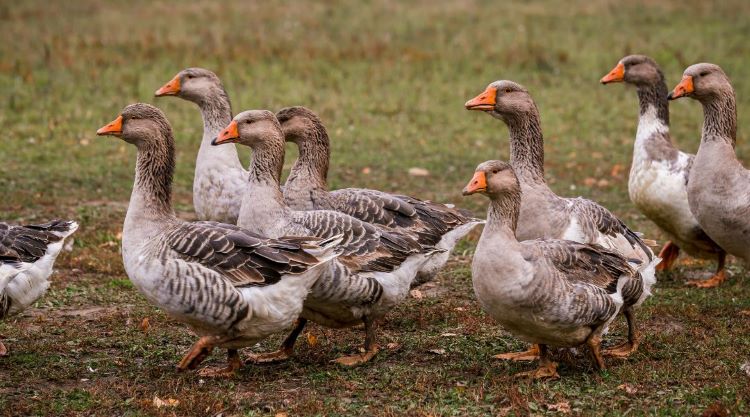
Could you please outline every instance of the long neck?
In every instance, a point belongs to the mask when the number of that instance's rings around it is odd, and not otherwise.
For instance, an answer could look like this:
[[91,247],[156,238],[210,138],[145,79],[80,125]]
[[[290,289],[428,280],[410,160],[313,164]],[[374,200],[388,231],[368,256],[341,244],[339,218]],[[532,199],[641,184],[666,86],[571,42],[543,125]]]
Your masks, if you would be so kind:
[[499,196],[495,196],[491,197],[488,209],[485,228],[492,231],[499,232],[504,235],[509,239],[516,240],[515,234],[520,208],[521,199],[520,190],[513,191]]
[[723,141],[735,148],[736,140],[736,123],[737,117],[735,97],[733,91],[721,92],[710,100],[703,101],[704,117],[704,122],[702,132],[702,142]]
[[296,140],[299,150],[299,156],[291,169],[287,184],[292,184],[304,182],[307,187],[327,190],[327,175],[329,166],[330,152],[330,147],[329,138],[327,133],[325,127],[318,123],[313,122],[314,126],[303,133],[306,136]]
[[527,182],[544,183],[544,146],[540,120],[538,110],[534,109],[527,113],[520,113],[505,118],[510,134],[510,162],[519,178]]
[[155,226],[159,227],[175,219],[171,203],[171,189],[175,164],[174,157],[174,143],[170,134],[165,140],[142,146],[138,148],[134,185],[125,221],[124,231],[129,237],[137,240],[140,235],[138,231],[146,233]]
[[659,75],[659,81],[649,84],[638,84],[637,91],[640,109],[639,114],[642,117],[651,111],[650,108],[656,109],[656,118],[666,126],[669,126],[669,112],[667,94],[668,96],[668,89],[663,76],[660,72]]
[[227,144],[220,146],[212,146],[211,141],[232,121],[232,115],[231,104],[228,95],[222,87],[218,88],[202,98],[197,103],[200,109],[203,121],[204,131],[199,154],[199,161],[205,161],[209,163],[235,169],[241,169],[242,165],[240,161],[235,144]]

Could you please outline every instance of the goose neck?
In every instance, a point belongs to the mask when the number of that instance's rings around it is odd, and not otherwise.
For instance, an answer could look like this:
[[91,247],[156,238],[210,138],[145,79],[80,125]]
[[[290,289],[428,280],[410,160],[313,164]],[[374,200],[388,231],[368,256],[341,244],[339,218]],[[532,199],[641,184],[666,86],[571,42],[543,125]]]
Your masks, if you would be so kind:
[[505,118],[510,134],[510,162],[516,173],[523,182],[538,183],[544,183],[544,144],[540,118],[537,110],[535,109],[526,113],[518,114]]
[[735,147],[736,143],[736,125],[737,117],[735,96],[733,91],[721,92],[709,100],[702,101],[704,112],[704,122],[702,132],[702,142],[722,141]]
[[292,167],[290,173],[287,183],[291,184],[303,182],[309,183],[314,188],[323,189],[327,189],[327,175],[329,167],[330,153],[330,144],[328,135],[324,127],[316,123],[315,127],[310,129],[304,133],[306,136],[295,141],[299,149],[299,156]]

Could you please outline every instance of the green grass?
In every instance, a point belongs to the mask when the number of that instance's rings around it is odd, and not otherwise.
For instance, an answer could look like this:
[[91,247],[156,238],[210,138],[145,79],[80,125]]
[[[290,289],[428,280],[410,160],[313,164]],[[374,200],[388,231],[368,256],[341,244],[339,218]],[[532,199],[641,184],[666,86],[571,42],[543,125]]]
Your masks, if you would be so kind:
[[[627,201],[626,182],[637,116],[636,92],[621,85],[601,86],[597,82],[625,53],[645,53],[659,61],[672,88],[688,64],[704,61],[720,64],[732,79],[737,92],[740,122],[738,152],[742,159],[750,150],[743,121],[750,117],[750,84],[747,67],[750,2],[731,0],[714,4],[700,1],[620,2],[599,0],[561,5],[550,0],[530,2],[428,1],[336,4],[332,2],[216,3],[81,0],[73,3],[0,0],[0,123],[4,145],[0,157],[1,220],[37,221],[55,217],[74,217],[82,223],[73,252],[60,257],[51,290],[34,308],[0,326],[12,356],[0,360],[0,415],[235,415],[239,416],[292,415],[560,415],[567,404],[572,415],[699,415],[708,408],[750,415],[750,379],[739,367],[750,360],[750,320],[738,312],[750,308],[750,290],[745,270],[733,265],[733,277],[720,289],[704,291],[684,287],[684,278],[712,269],[710,263],[689,264],[661,278],[654,297],[639,311],[646,337],[640,351],[627,361],[609,361],[609,371],[596,374],[585,357],[561,363],[562,381],[519,382],[510,375],[531,365],[492,362],[493,354],[524,346],[482,314],[473,297],[468,264],[475,240],[466,242],[429,297],[409,300],[390,315],[379,340],[384,349],[371,364],[352,370],[339,369],[328,361],[355,349],[361,341],[361,330],[335,331],[312,325],[309,330],[319,341],[314,347],[301,341],[297,358],[277,366],[247,367],[233,380],[202,380],[192,373],[178,374],[172,368],[195,337],[148,304],[129,283],[121,265],[118,235],[132,184],[134,149],[116,140],[95,137],[95,130],[115,117],[124,106],[135,101],[153,102],[167,112],[177,134],[178,156],[174,199],[183,217],[191,216],[192,171],[202,127],[196,106],[173,98],[153,99],[153,91],[186,66],[204,66],[220,74],[236,111],[303,104],[317,111],[328,125],[334,150],[330,180],[332,187],[359,186],[393,190],[440,201],[451,201],[482,214],[486,201],[480,198],[461,199],[460,191],[480,161],[508,157],[507,131],[500,121],[463,109],[463,103],[497,79],[513,79],[528,87],[539,105],[546,137],[547,177],[559,194],[592,197],[617,213],[634,228],[661,242],[664,236]],[[682,149],[696,151],[702,119],[700,106],[689,99],[672,103],[672,132]],[[154,407],[154,397],[179,400],[177,407]],[[410,167],[428,168],[429,177],[408,177]],[[255,350],[272,349],[280,340],[275,337]],[[147,333],[140,328],[144,316],[152,323]],[[613,339],[622,338],[624,328],[613,328]],[[220,364],[224,358],[216,353],[208,364]],[[445,348],[444,356],[429,352]],[[614,166],[625,167],[612,177]]]

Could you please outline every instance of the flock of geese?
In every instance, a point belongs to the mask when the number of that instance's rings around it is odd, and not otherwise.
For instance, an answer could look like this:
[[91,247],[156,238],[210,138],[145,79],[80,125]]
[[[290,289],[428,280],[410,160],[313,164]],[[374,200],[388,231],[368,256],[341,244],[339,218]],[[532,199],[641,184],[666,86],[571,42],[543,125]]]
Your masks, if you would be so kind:
[[[154,93],[158,96],[176,96],[199,105],[205,127],[196,163],[193,190],[194,208],[200,221],[187,222],[177,218],[170,202],[176,150],[171,125],[160,109],[145,103],[131,104],[96,134],[115,136],[137,147],[135,180],[122,232],[122,254],[126,274],[148,301],[193,330],[200,337],[179,363],[178,370],[196,369],[215,347],[228,350],[227,367],[200,369],[202,375],[231,375],[244,364],[238,352],[274,334],[292,329],[277,351],[248,356],[251,363],[275,362],[291,358],[296,340],[309,320],[332,329],[365,324],[363,350],[334,360],[345,367],[367,362],[377,354],[376,331],[385,314],[407,298],[410,288],[433,279],[441,271],[457,241],[478,225],[485,224],[472,263],[473,288],[481,307],[507,330],[532,345],[527,351],[496,355],[499,359],[540,361],[537,369],[520,374],[538,379],[559,377],[548,347],[588,347],[596,369],[605,368],[603,356],[626,357],[636,351],[641,337],[634,312],[651,293],[657,271],[671,268],[681,249],[694,257],[718,259],[718,269],[711,279],[692,283],[700,287],[713,287],[725,280],[725,254],[750,260],[750,174],[735,156],[736,111],[734,91],[725,73],[715,64],[697,64],[687,68],[680,83],[669,94],[662,71],[653,60],[640,54],[622,58],[601,83],[625,82],[636,87],[641,107],[628,186],[631,201],[670,237],[657,257],[648,242],[604,207],[588,199],[559,197],[545,182],[543,136],[537,107],[526,87],[508,80],[496,81],[464,105],[469,110],[483,111],[503,121],[509,130],[510,163],[494,160],[480,163],[462,194],[484,194],[489,200],[486,222],[452,206],[362,187],[330,190],[327,184],[330,152],[329,136],[320,118],[306,107],[289,107],[276,112],[252,110],[233,115],[229,99],[217,75],[203,68],[186,68]],[[76,221],[55,221],[43,225],[13,226],[0,222],[0,318],[18,313],[42,296],[64,240],[78,229]],[[704,123],[698,155],[681,152],[670,138],[668,100],[691,96],[704,107]],[[628,340],[603,351],[600,345],[609,325],[621,313],[628,322]],[[299,147],[299,155],[284,186],[280,183],[286,141]],[[241,165],[235,143],[252,148],[252,160],[247,170]],[[8,354],[0,342],[0,355]]]

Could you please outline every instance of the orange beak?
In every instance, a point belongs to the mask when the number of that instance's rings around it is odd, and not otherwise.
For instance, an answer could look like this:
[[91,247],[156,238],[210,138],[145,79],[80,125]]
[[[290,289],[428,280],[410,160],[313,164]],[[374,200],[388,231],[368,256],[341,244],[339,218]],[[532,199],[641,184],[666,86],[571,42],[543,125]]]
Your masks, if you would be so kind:
[[212,145],[216,146],[225,143],[236,142],[239,137],[238,128],[237,122],[233,120],[216,138],[212,140]]
[[496,102],[497,89],[492,86],[488,86],[481,94],[470,100],[465,103],[466,110],[493,110]]
[[668,100],[673,100],[682,97],[686,96],[691,93],[694,92],[693,77],[685,74],[680,82],[668,96]]
[[122,134],[122,121],[123,119],[121,115],[113,121],[97,130],[97,135],[109,135],[118,136]]
[[177,95],[180,91],[180,78],[178,74],[169,81],[155,92],[156,97],[173,95]]
[[611,70],[608,74],[601,78],[600,83],[605,84],[616,82],[622,82],[624,79],[624,66],[620,61],[616,67]]
[[487,188],[486,176],[484,171],[476,171],[474,175],[467,186],[463,190],[462,195],[467,196],[479,192],[485,192]]

